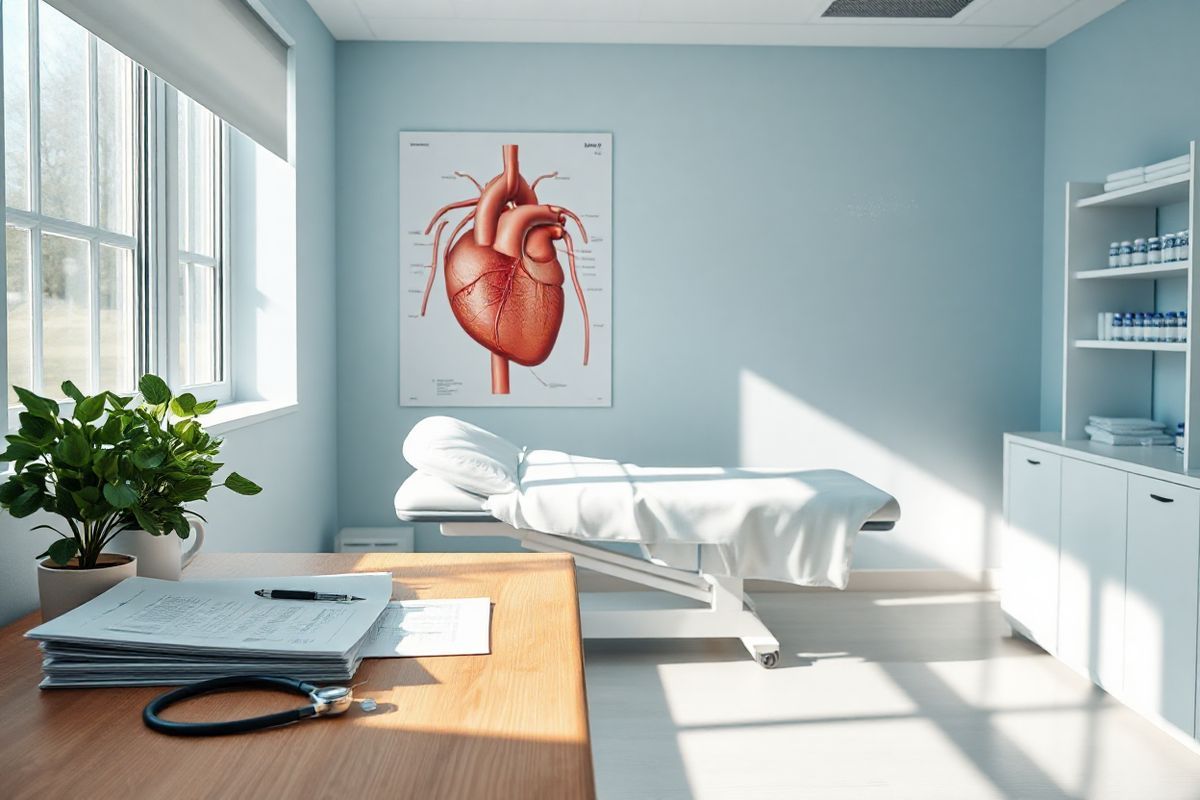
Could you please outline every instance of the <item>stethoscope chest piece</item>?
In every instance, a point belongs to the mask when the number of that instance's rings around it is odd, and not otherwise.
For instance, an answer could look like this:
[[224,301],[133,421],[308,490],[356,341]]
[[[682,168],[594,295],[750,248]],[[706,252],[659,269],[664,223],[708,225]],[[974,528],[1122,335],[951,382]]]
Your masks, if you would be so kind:
[[[353,702],[353,688],[340,686],[318,687],[309,683],[292,679],[272,676],[227,676],[183,686],[158,696],[145,707],[143,714],[144,723],[153,730],[170,735],[193,736],[214,736],[255,731],[279,726],[318,716],[337,716],[348,710]],[[308,705],[258,717],[214,722],[179,722],[164,720],[159,715],[163,710],[180,701],[210,693],[242,689],[264,689],[284,691],[305,696],[310,700]]]

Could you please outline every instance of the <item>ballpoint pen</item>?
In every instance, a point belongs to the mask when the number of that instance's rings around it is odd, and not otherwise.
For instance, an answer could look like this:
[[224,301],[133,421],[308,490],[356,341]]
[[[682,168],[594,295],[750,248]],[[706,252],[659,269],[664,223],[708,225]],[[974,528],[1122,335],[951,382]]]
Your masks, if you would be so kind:
[[268,599],[302,600],[307,601],[347,602],[364,600],[365,598],[344,594],[336,594],[299,590],[289,590],[277,589],[273,590],[262,589],[254,591],[256,595]]

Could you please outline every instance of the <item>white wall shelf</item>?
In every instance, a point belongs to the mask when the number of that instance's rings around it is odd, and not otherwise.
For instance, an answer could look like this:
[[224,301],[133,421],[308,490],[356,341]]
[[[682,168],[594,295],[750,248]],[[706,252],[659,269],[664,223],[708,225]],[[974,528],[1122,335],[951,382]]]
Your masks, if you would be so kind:
[[[1165,423],[1184,422],[1188,434],[1181,462],[1185,471],[1200,470],[1200,360],[1191,340],[1182,343],[1101,341],[1097,317],[1106,312],[1188,311],[1189,321],[1200,302],[1200,281],[1194,279],[1192,260],[1162,264],[1100,269],[1095,267],[1107,263],[1110,242],[1152,237],[1159,234],[1159,208],[1186,203],[1186,227],[1200,232],[1200,207],[1195,196],[1199,181],[1196,141],[1189,144],[1190,168],[1186,173],[1159,181],[1105,193],[1101,183],[1067,182],[1064,208],[1065,238],[1064,266],[1063,397],[1060,437],[1063,442],[1087,439],[1084,429],[1091,415],[1150,418],[1163,408],[1177,409]],[[1167,292],[1172,307],[1158,307],[1160,282],[1173,279],[1186,285],[1183,290]],[[1169,377],[1158,381],[1156,397],[1156,368]],[[1177,376],[1181,365],[1183,373],[1181,387]]]
[[1187,343],[1150,342],[1093,340],[1076,340],[1074,345],[1078,348],[1093,349],[1171,352],[1185,353],[1187,349]]
[[1102,279],[1106,280],[1123,279],[1133,279],[1152,280],[1185,277],[1191,266],[1191,261],[1177,261],[1164,264],[1151,264],[1138,266],[1081,270],[1075,273],[1075,278],[1082,280]]
[[1076,202],[1077,208],[1088,208],[1100,206],[1128,206],[1153,208],[1177,203],[1188,202],[1190,196],[1191,172],[1157,181],[1110,192],[1101,193],[1079,198]]

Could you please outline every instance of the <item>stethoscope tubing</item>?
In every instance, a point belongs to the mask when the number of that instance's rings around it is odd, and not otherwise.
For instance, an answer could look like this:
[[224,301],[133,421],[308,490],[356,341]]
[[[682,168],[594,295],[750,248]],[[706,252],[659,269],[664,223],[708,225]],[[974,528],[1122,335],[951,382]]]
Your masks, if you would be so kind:
[[143,720],[146,726],[160,733],[178,736],[217,736],[262,730],[288,724],[317,715],[319,709],[313,704],[281,712],[246,719],[212,722],[176,722],[162,719],[159,714],[171,705],[195,696],[232,689],[264,688],[278,690],[310,697],[317,687],[306,682],[275,676],[248,675],[244,676],[225,676],[180,687],[158,696],[147,705],[143,712]]

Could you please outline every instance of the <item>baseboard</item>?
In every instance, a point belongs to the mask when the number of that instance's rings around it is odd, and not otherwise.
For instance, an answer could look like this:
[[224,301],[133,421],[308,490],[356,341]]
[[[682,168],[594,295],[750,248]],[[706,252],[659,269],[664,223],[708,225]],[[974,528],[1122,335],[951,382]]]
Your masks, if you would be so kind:
[[[973,572],[948,570],[883,569],[851,570],[847,591],[879,592],[892,591],[991,591],[999,588],[999,569],[989,569]],[[581,569],[578,574],[579,591],[590,592],[649,590],[644,587],[607,575]],[[834,591],[826,589],[803,587],[781,582],[750,579],[745,583],[748,592]]]

